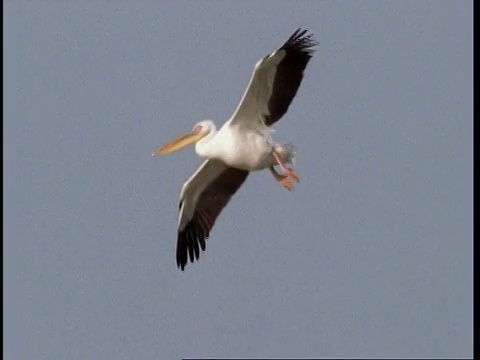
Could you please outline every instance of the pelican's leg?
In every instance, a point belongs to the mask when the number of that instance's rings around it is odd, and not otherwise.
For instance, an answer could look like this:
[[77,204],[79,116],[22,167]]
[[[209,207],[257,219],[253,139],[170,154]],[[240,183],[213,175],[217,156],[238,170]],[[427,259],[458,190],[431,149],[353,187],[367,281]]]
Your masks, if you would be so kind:
[[298,183],[300,183],[300,179],[296,173],[292,168],[286,166],[281,160],[281,158],[279,154],[274,150],[272,152],[276,165],[280,166],[280,167],[284,172],[284,173]]
[[280,182],[284,188],[285,187],[287,190],[292,191],[293,189],[293,185],[291,181],[289,180],[287,175],[282,175],[277,173],[273,166],[272,165],[269,169],[272,174],[276,180]]

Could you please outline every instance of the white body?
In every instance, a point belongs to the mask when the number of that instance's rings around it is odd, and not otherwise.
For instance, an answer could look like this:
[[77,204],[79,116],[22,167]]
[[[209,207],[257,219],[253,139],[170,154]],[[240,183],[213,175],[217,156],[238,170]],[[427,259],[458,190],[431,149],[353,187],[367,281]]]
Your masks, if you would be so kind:
[[244,170],[255,171],[262,170],[271,167],[273,164],[272,150],[275,149],[279,153],[284,163],[292,163],[295,152],[293,146],[289,145],[283,145],[273,142],[270,136],[271,130],[266,127],[264,129],[244,128],[238,125],[232,125],[229,121],[216,133],[213,122],[205,121],[210,128],[210,134],[195,144],[197,154],[203,158],[214,159],[219,160],[232,167]]

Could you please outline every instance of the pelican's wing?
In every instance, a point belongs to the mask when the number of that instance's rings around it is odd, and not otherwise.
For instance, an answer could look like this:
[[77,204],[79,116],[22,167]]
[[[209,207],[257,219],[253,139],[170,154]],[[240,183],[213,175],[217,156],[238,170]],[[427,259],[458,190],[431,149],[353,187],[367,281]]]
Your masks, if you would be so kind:
[[203,252],[206,247],[206,241],[217,218],[232,197],[244,182],[250,172],[229,167],[220,161],[210,159],[203,162],[201,166],[183,186],[180,198],[180,209],[177,248],[176,258],[178,267],[183,271],[188,261],[188,256],[193,264],[195,258],[199,260],[200,248]]
[[305,36],[307,30],[298,29],[280,48],[262,59],[256,64],[248,86],[235,112],[228,123],[256,127],[263,125],[271,126],[279,120],[287,111],[301,84],[305,69],[314,51],[312,47],[316,45],[312,34]]

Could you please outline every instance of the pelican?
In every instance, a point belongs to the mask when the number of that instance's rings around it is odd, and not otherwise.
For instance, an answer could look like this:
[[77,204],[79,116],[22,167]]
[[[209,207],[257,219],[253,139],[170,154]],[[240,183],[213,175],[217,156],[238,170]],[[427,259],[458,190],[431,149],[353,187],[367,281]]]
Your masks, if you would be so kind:
[[[250,172],[269,169],[276,181],[289,191],[293,189],[293,182],[301,182],[298,176],[291,166],[296,151],[291,144],[280,144],[273,141],[271,137],[272,127],[287,111],[301,84],[306,67],[314,52],[313,47],[317,45],[313,38],[313,34],[307,34],[307,30],[298,29],[282,46],[256,63],[248,85],[239,104],[230,119],[217,131],[215,124],[210,120],[200,121],[193,127],[192,131],[156,149],[151,156],[168,155],[194,143],[196,152],[204,160],[198,169],[183,185],[180,196],[178,232],[176,255],[177,267],[184,271],[190,257],[191,264],[200,258],[200,249],[205,252],[207,239],[220,213],[247,178]],[[282,173],[278,173],[274,166],[279,166]]]

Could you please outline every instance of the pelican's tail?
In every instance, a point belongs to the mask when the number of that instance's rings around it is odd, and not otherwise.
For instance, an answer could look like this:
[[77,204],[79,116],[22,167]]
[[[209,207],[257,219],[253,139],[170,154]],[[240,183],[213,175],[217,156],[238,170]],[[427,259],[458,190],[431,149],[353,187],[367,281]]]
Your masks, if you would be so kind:
[[279,154],[281,157],[283,162],[289,164],[295,165],[295,162],[296,148],[293,144],[289,143],[287,144],[277,144],[275,145],[275,149]]

